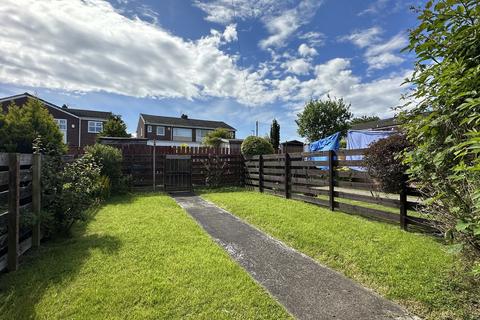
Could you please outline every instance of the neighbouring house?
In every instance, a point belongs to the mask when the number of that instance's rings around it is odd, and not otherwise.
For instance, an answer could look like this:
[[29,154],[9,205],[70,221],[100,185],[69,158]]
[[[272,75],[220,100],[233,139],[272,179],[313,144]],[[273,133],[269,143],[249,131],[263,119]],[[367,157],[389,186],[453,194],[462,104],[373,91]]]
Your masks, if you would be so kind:
[[281,153],[290,153],[303,152],[304,150],[304,143],[300,141],[296,140],[290,140],[292,141],[287,141],[280,144],[280,147]]
[[64,105],[61,107],[27,93],[16,95],[0,99],[0,104],[3,112],[6,112],[12,102],[19,107],[23,106],[29,98],[39,100],[46,107],[57,123],[64,138],[64,142],[69,146],[69,153],[77,153],[82,151],[84,146],[95,144],[98,135],[103,129],[103,125],[112,114],[111,112],[77,109],[71,108]]
[[362,123],[352,126],[351,130],[368,130],[389,131],[396,131],[399,124],[397,118],[386,118],[388,119],[384,119]]
[[241,150],[241,145],[244,139],[221,139],[220,149],[221,148],[226,148],[231,150],[229,151],[233,154],[240,154]]
[[147,138],[149,146],[154,144],[161,146],[182,146],[197,147],[202,145],[203,138],[210,132],[218,128],[223,128],[228,130],[231,134],[231,139],[235,139],[236,129],[222,121],[201,120],[197,119],[190,119],[187,115],[183,114],[179,117],[168,117],[144,114],[140,114],[137,129],[137,138]]

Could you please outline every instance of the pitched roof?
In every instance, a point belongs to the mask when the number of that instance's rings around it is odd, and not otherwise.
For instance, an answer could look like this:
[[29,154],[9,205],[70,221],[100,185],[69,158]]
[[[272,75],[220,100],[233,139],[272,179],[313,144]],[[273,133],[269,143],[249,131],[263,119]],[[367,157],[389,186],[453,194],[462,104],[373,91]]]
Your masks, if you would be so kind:
[[386,119],[382,119],[377,121],[373,121],[362,123],[357,124],[352,126],[352,129],[356,130],[375,129],[386,128],[393,127],[398,125],[397,119],[395,118],[388,118]]
[[222,121],[215,121],[195,119],[177,117],[171,117],[159,116],[144,114],[140,114],[143,118],[147,124],[156,124],[177,126],[193,128],[208,128],[210,129],[223,128],[231,130],[236,130],[236,129]]
[[62,109],[75,115],[82,118],[92,118],[107,119],[113,114],[110,112],[101,111],[89,110],[78,109],[66,108],[62,108]]

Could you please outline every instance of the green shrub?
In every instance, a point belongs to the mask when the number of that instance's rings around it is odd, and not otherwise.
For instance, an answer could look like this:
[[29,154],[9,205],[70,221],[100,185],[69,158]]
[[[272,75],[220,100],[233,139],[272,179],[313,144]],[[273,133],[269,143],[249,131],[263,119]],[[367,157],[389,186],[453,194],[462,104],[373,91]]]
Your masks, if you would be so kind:
[[63,185],[60,198],[57,203],[55,214],[55,222],[57,231],[67,234],[74,222],[85,220],[87,216],[87,210],[96,202],[100,200],[100,196],[105,194],[106,190],[103,190],[104,184],[101,180],[101,168],[91,154],[85,154],[84,156],[66,165],[62,173]]
[[272,145],[267,139],[260,137],[252,136],[248,136],[243,142],[241,146],[241,151],[243,155],[248,156],[268,154],[273,154],[274,150]]
[[404,177],[407,167],[402,161],[400,157],[402,152],[406,151],[410,145],[409,143],[403,135],[398,134],[377,141],[370,145],[366,151],[364,157],[364,161],[368,169],[369,174],[373,177],[377,179],[380,184],[381,191],[392,193],[399,193],[401,190]]
[[[125,181],[122,177],[122,156],[121,151],[116,148],[106,145],[96,144],[92,146],[87,146],[85,149],[85,154],[91,155],[96,162],[100,165],[101,169],[101,175],[109,178],[110,185],[109,189],[114,193],[119,193],[125,189],[124,186]],[[106,183],[105,179],[102,183]]]

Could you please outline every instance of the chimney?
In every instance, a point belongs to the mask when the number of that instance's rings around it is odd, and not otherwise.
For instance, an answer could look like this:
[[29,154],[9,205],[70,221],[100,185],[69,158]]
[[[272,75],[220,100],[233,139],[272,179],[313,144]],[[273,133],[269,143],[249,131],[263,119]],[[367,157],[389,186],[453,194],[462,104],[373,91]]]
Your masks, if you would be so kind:
[[65,104],[63,104],[62,107],[62,109],[68,109],[68,106]]
[[181,117],[183,119],[188,119],[188,115],[184,114],[182,114]]

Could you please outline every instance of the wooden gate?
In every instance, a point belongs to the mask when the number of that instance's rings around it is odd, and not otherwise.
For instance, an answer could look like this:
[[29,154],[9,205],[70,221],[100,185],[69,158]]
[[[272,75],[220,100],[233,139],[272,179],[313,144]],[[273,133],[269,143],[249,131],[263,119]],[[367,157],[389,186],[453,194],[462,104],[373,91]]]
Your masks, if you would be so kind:
[[165,185],[165,191],[192,191],[192,160],[190,155],[166,155],[165,162]]

